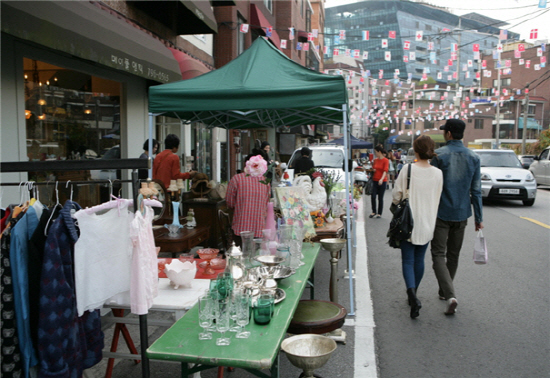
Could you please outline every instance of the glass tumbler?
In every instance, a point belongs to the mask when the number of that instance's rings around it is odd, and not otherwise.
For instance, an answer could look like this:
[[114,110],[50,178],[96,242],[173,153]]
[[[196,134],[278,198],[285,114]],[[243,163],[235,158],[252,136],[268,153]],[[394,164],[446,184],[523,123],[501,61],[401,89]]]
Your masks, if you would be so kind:
[[274,296],[270,294],[261,294],[257,299],[255,306],[253,310],[254,317],[254,321],[256,324],[263,325],[269,324],[274,313]]

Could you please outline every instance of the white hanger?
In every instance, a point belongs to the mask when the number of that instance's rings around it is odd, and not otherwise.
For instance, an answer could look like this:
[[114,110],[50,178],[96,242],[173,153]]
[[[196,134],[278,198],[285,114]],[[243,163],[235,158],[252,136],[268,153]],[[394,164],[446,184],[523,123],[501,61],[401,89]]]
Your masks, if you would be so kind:
[[58,189],[58,181],[56,181],[56,185],[55,189],[56,195],[56,205],[52,208],[50,218],[49,218],[44,231],[44,235],[47,236],[48,230],[48,226],[55,212],[55,208],[56,210],[57,206],[60,206],[59,200]]
[[117,207],[120,215],[120,210],[122,205],[124,204],[128,204],[134,201],[130,200],[116,197],[111,194],[110,197],[111,195],[110,201],[106,202],[102,204],[81,210],[81,211],[85,211],[87,214],[91,214],[95,213],[99,211],[111,209]]

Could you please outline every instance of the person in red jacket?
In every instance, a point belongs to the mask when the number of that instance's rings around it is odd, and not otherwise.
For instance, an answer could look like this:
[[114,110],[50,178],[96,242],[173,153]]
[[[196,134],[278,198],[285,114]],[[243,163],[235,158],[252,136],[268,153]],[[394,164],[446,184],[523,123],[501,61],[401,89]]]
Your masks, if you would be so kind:
[[184,179],[192,179],[196,173],[195,171],[185,172],[181,172],[180,167],[180,161],[179,157],[176,153],[179,148],[180,140],[175,134],[169,134],[165,139],[165,150],[158,154],[155,159],[155,163],[153,166],[153,178],[160,180],[164,183],[165,187],[168,188],[171,180]]
[[[383,200],[388,180],[389,160],[385,156],[386,152],[382,145],[377,145],[375,149],[376,158],[372,161],[372,167],[374,171],[373,178],[373,184],[371,196],[371,200],[372,212],[369,216],[369,218],[380,218],[383,210]],[[376,200],[378,196],[378,210],[376,206]]]

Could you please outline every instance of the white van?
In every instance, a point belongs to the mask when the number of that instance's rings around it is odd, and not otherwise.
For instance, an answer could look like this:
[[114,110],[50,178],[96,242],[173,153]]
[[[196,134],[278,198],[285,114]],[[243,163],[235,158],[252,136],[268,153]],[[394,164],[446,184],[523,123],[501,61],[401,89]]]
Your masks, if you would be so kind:
[[[340,175],[339,182],[345,183],[344,161],[345,159],[345,151],[343,146],[335,145],[317,145],[308,147],[311,151],[311,158],[315,164],[315,168],[319,168],[334,172],[338,175]],[[292,183],[294,179],[294,164],[299,157],[301,157],[301,148],[295,150],[291,157],[287,166],[286,172],[289,174],[289,179]],[[357,166],[357,164],[354,160],[353,166],[350,170],[350,182],[353,183],[353,168]]]

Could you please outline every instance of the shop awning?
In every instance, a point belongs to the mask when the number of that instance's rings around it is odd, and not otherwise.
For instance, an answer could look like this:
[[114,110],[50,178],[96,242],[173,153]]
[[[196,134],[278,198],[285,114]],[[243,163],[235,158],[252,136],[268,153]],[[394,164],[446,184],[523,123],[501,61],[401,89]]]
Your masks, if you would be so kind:
[[232,129],[241,129],[322,124],[343,124],[342,105],[347,103],[347,89],[343,76],[326,75],[306,68],[291,60],[263,37],[259,37],[249,48],[236,58],[221,68],[192,79],[149,87],[149,112],[156,114],[171,114],[189,122],[201,122],[212,127],[222,127]]
[[168,49],[172,52],[174,57],[178,62],[180,68],[181,74],[181,79],[185,80],[190,79],[211,71],[211,70],[199,61],[179,50],[171,48]]
[[444,140],[444,135],[441,133],[437,133],[439,134],[425,134],[428,136],[436,143],[446,143],[445,138]]
[[1,1],[1,30],[6,33],[68,54],[83,59],[162,83],[178,80],[182,77],[178,64],[170,50],[158,40],[108,11],[99,4],[86,1]]
[[396,140],[398,136],[399,135],[392,135],[394,136],[390,136],[386,141],[387,144],[397,144]]
[[[527,129],[531,129],[542,130],[542,126],[534,119],[531,118],[527,118]],[[518,120],[518,129],[523,129],[523,117],[520,117]]]
[[278,49],[280,48],[280,38],[277,33],[274,26],[272,25],[258,8],[255,4],[250,4],[250,21],[252,25],[258,25],[262,31],[261,35],[262,33],[265,37],[267,28],[273,27],[271,37],[266,37],[271,40]]

